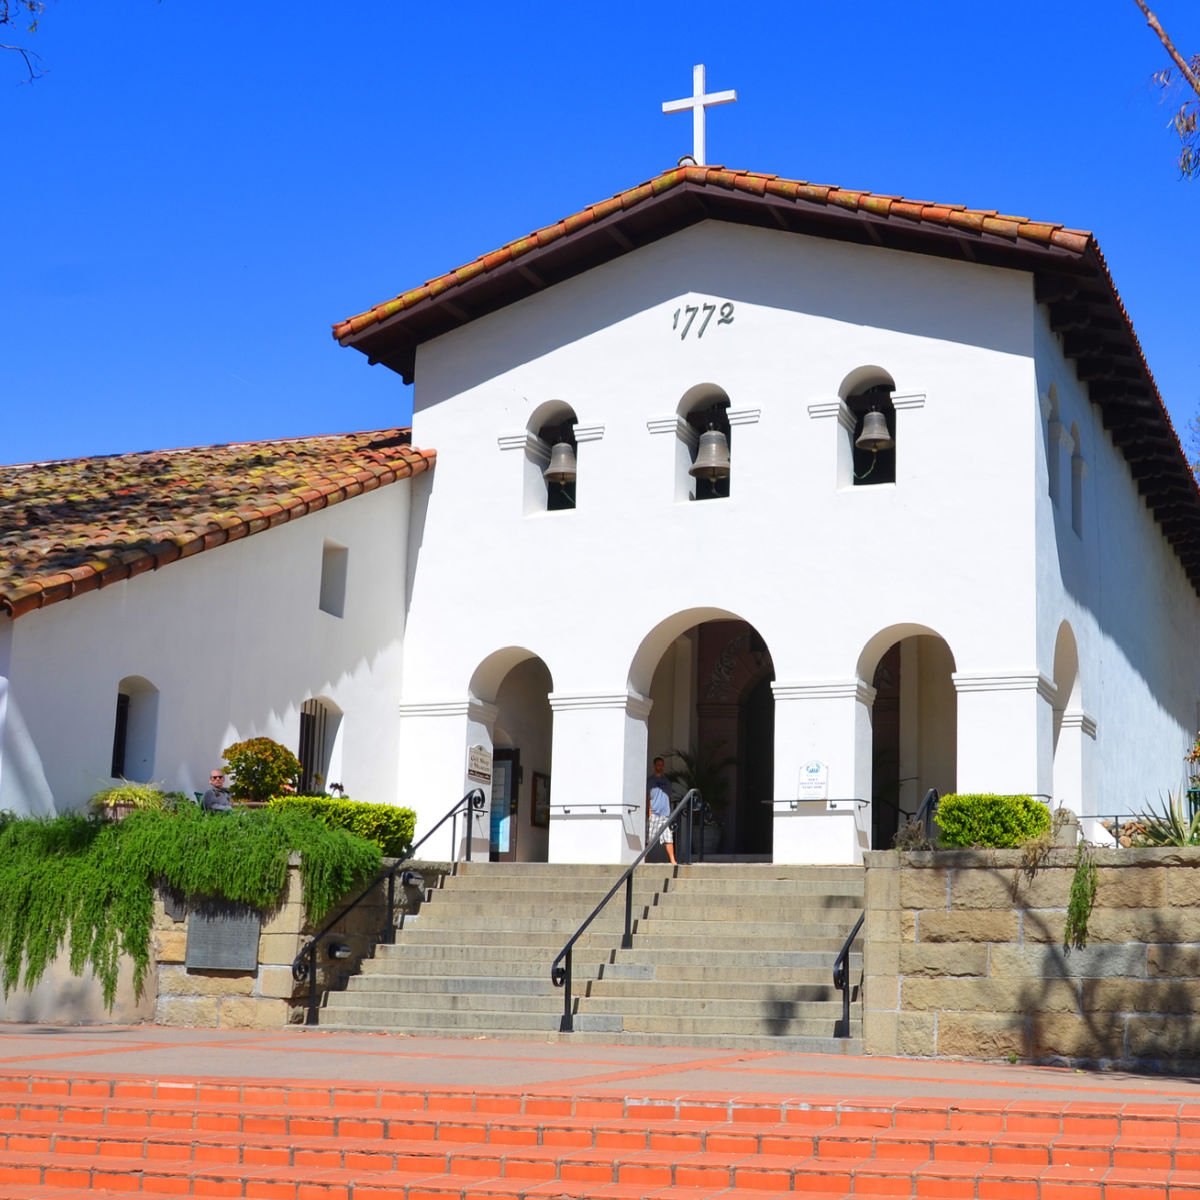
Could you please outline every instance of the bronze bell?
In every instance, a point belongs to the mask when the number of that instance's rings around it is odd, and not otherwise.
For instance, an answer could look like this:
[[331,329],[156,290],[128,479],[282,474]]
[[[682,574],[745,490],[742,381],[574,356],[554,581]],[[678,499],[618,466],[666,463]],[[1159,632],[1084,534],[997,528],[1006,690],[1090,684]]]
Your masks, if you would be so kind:
[[730,476],[730,458],[728,444],[724,433],[711,427],[701,436],[695,461],[689,471],[691,476],[712,481]]
[[872,410],[865,415],[862,431],[854,443],[857,449],[874,453],[879,451],[892,449],[895,444],[889,432],[885,415],[876,410]]
[[577,473],[577,461],[573,447],[567,441],[559,441],[552,448],[549,464],[542,474],[547,483],[566,484],[575,481]]

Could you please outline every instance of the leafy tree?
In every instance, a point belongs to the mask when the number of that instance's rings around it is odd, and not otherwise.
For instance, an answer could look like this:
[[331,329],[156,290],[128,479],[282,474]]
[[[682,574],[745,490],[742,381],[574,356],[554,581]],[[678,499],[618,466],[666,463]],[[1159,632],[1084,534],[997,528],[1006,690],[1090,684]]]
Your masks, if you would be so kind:
[[1154,80],[1162,89],[1170,89],[1180,80],[1186,83],[1196,95],[1185,99],[1174,116],[1172,122],[1181,142],[1179,165],[1181,173],[1185,178],[1200,178],[1200,54],[1186,58],[1175,46],[1160,22],[1144,0],[1133,0],[1146,18],[1148,24],[1159,38],[1174,64],[1155,73]]
[[[45,7],[43,0],[0,0],[0,35],[7,36],[12,29],[22,30],[27,33],[36,33],[39,19]],[[21,57],[30,80],[38,77],[37,56],[24,45],[10,43],[6,41],[0,41],[0,50],[12,52]]]

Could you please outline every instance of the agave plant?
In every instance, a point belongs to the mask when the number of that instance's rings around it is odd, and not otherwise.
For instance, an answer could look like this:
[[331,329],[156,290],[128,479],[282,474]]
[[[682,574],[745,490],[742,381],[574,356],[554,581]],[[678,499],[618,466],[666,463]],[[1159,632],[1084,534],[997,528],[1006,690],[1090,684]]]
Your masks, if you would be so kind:
[[1200,811],[1190,816],[1185,815],[1180,796],[1176,794],[1168,794],[1161,812],[1151,808],[1150,812],[1140,818],[1141,827],[1133,840],[1133,844],[1139,846],[1185,846],[1200,845]]

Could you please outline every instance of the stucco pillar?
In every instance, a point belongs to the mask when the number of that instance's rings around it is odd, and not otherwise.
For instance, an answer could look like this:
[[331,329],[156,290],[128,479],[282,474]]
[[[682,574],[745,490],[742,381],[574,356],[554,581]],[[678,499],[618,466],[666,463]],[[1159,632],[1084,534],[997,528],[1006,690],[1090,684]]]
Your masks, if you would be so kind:
[[[496,706],[466,699],[442,702],[417,702],[400,704],[400,787],[396,802],[417,812],[415,840],[423,838],[460,798],[473,788],[481,787],[488,801],[484,809],[470,815],[472,859],[488,860],[490,829],[490,781],[468,777],[470,748],[482,746],[489,757],[492,752],[492,732],[497,714]],[[461,814],[455,822],[448,821],[418,852],[422,859],[453,860],[465,858],[467,821]]]
[[[872,754],[871,710],[876,690],[858,678],[849,680],[795,683],[777,681],[771,685],[775,703],[775,735],[773,858],[776,863],[860,863],[869,840]],[[813,764],[820,763],[828,770],[824,797],[812,797]]]
[[549,700],[554,719],[551,777],[551,806],[548,861],[556,863],[628,863],[644,848],[648,740],[647,719],[652,704],[647,698],[623,691],[608,693],[550,693]]
[[957,693],[958,727],[956,786],[959,793],[1030,794],[1049,802],[1053,788],[1053,704],[1056,694],[1053,682],[1037,672],[979,674],[960,672],[952,676]]
[[1079,709],[1062,713],[1060,717],[1057,744],[1054,749],[1053,772],[1054,806],[1064,806],[1079,815],[1084,813],[1084,799],[1090,792],[1091,752],[1097,732],[1096,722],[1091,716]]

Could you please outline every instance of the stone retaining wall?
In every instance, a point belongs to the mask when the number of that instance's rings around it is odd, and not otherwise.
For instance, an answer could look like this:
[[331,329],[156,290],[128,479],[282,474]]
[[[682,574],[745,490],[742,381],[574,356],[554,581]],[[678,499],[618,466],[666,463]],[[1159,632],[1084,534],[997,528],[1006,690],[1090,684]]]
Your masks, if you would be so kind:
[[864,1039],[868,1053],[1028,1060],[1195,1071],[1200,1061],[1200,848],[1094,850],[1099,880],[1086,949],[1066,951],[1063,944],[1067,902],[1077,857],[1073,849],[1052,849],[1035,869],[1026,868],[1022,851],[868,852],[863,995]]
[[[65,952],[49,966],[41,982],[31,991],[15,990],[0,1002],[0,1020],[57,1024],[132,1023],[148,1021],[174,1027],[272,1029],[305,1020],[309,985],[293,981],[290,964],[314,930],[305,919],[298,859],[290,863],[284,903],[263,916],[258,942],[258,965],[255,971],[199,970],[186,968],[187,928],[186,909],[167,905],[161,895],[155,899],[150,966],[141,997],[133,993],[131,962],[122,961],[116,1001],[111,1010],[104,1007],[100,986],[90,972],[78,977],[71,974]],[[321,997],[330,987],[339,987],[377,943],[385,920],[386,887],[384,883],[331,932],[332,938],[350,947],[351,958],[331,961],[324,949],[319,956],[318,986]],[[420,893],[396,886],[398,917],[419,905]],[[422,868],[429,886],[436,886],[445,867],[427,864]],[[333,907],[336,913],[357,891]]]

